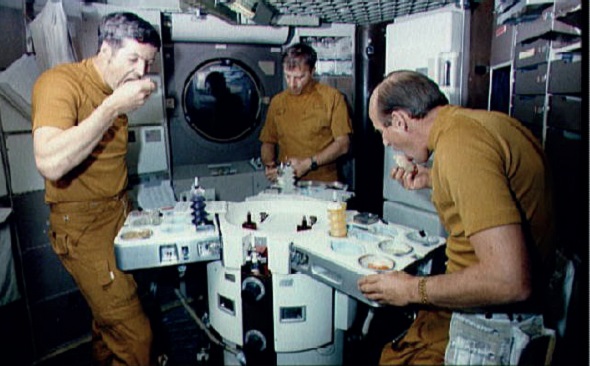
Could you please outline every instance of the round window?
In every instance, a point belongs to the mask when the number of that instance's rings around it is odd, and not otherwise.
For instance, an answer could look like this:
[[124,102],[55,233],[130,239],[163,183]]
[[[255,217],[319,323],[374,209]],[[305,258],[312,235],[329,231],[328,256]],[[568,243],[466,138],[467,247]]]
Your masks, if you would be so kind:
[[256,79],[246,66],[235,60],[225,58],[208,61],[195,69],[186,81],[183,94],[183,107],[186,120],[195,131],[208,140],[219,142],[229,142],[238,140],[246,136],[255,129],[259,122],[261,103],[260,91]]

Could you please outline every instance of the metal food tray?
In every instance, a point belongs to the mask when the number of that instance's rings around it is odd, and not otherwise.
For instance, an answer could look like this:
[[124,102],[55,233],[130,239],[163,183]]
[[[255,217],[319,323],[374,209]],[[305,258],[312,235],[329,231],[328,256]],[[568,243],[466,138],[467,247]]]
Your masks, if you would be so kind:
[[[290,261],[291,269],[308,275],[371,306],[378,307],[378,303],[368,299],[358,290],[357,283],[360,278],[366,275],[385,272],[393,270],[400,271],[406,270],[429,258],[429,254],[446,243],[445,238],[428,234],[423,231],[401,225],[379,222],[374,224],[361,226],[353,225],[348,225],[348,233],[346,238],[334,238],[327,235],[323,237],[309,237],[301,238],[292,244],[290,255]],[[370,267],[371,259],[375,265]]]
[[130,213],[114,241],[114,245],[117,267],[123,271],[139,269],[160,267],[221,259],[221,244],[218,226],[213,222],[197,227],[191,221],[190,207],[184,202],[179,202],[174,209],[164,209],[149,211],[134,211]]

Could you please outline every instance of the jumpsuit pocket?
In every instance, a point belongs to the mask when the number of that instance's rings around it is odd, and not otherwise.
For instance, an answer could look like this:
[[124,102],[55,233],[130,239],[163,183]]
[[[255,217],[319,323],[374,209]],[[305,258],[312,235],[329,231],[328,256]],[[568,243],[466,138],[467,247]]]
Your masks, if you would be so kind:
[[107,286],[113,282],[114,278],[114,273],[111,269],[108,260],[104,259],[96,261],[96,274],[98,283],[103,287]]
[[58,233],[50,229],[49,234],[49,238],[55,253],[58,255],[63,256],[67,255],[69,251],[68,248],[68,235],[65,233]]
[[50,240],[55,243],[57,248],[56,251],[63,252],[66,254],[76,247],[80,240],[97,220],[101,212],[74,213],[50,213]]

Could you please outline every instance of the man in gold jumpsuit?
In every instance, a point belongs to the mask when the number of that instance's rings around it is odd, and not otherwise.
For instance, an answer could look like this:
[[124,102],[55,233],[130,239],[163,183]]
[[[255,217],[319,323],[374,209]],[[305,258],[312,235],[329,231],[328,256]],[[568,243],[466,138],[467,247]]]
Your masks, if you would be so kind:
[[271,101],[264,126],[260,134],[261,148],[261,159],[265,167],[265,175],[271,180],[275,180],[277,175],[277,163],[290,163],[297,178],[330,182],[339,180],[337,165],[337,159],[348,152],[352,128],[347,106],[343,95],[336,89],[318,82],[313,78],[317,56],[315,50],[307,44],[299,43],[288,48],[283,54],[282,61],[284,75],[288,88],[275,96]]
[[99,49],[96,55],[76,63],[59,65],[43,73],[36,82],[33,92],[32,109],[34,152],[37,168],[45,179],[45,200],[50,207],[50,225],[49,236],[53,249],[76,282],[92,311],[93,357],[98,365],[151,365],[152,333],[150,323],[141,305],[133,277],[117,269],[114,253],[114,239],[123,224],[128,210],[126,192],[128,178],[125,157],[127,152],[128,124],[126,114],[142,106],[157,86],[145,76],[161,45],[160,37],[151,24],[132,13],[114,13],[104,17],[99,28]]

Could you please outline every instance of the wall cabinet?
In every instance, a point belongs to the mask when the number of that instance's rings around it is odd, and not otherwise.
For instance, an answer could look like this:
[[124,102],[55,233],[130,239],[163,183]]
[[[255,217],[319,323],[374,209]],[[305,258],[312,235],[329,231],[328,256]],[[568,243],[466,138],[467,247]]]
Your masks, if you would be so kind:
[[[584,254],[587,235],[582,232],[583,226],[581,220],[587,208],[587,193],[582,186],[583,172],[587,157],[583,156],[582,141],[582,98],[582,87],[581,0],[559,0],[538,2],[527,11],[527,1],[502,2],[496,8],[496,30],[492,43],[491,70],[495,72],[503,67],[510,70],[510,82],[502,88],[494,88],[493,81],[490,90],[490,109],[494,109],[498,95],[510,95],[510,104],[507,112],[528,127],[544,146],[554,176],[555,212],[558,244],[567,252],[578,255]],[[500,46],[509,47],[510,52]],[[507,24],[497,24],[503,20]],[[563,179],[565,171],[567,179]]]
[[[501,97],[508,94],[509,104],[504,110],[528,127],[543,145],[553,179],[555,239],[559,250],[572,260],[584,262],[587,258],[588,235],[587,230],[588,191],[583,182],[587,177],[588,156],[585,148],[587,141],[581,136],[588,118],[583,118],[583,100],[589,96],[582,92],[582,13],[580,0],[521,0],[509,2],[500,1],[502,7],[496,7],[496,33],[492,41],[490,102],[489,109],[499,110]],[[580,331],[573,317],[568,317],[565,338],[557,341],[554,362],[569,364],[586,357],[580,349],[585,349]],[[575,273],[573,298],[581,298],[574,293],[576,288],[587,287],[583,282],[583,275]],[[570,303],[569,314],[581,312],[587,304],[577,301]],[[498,70],[507,70],[509,83],[499,84],[495,75]],[[500,51],[500,45],[507,45],[509,37],[511,53],[504,49]],[[584,264],[579,268],[588,268]]]

